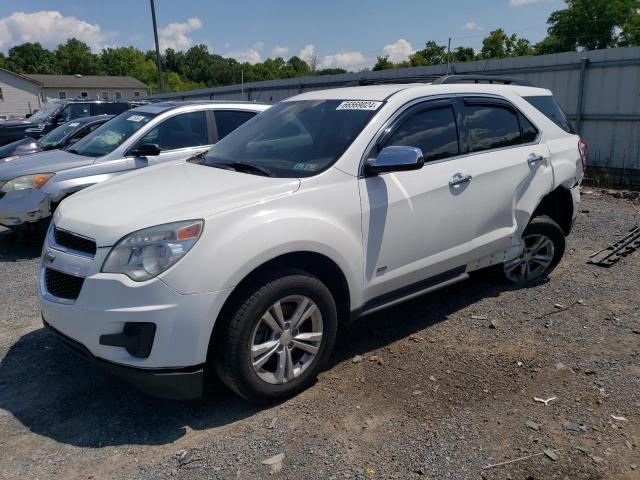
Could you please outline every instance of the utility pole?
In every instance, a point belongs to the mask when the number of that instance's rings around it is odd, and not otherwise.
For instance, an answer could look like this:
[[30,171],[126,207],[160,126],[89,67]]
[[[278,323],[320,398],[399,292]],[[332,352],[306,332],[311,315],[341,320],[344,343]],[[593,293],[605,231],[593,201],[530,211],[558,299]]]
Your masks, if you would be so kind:
[[446,74],[449,75],[450,69],[450,59],[451,41],[451,37],[449,37],[448,40],[447,60],[447,69]]
[[155,4],[154,0],[150,0],[152,17],[155,42],[156,55],[157,67],[157,71],[159,86],[160,93],[164,92],[163,78],[162,74],[161,59],[158,38],[156,18],[155,9]]

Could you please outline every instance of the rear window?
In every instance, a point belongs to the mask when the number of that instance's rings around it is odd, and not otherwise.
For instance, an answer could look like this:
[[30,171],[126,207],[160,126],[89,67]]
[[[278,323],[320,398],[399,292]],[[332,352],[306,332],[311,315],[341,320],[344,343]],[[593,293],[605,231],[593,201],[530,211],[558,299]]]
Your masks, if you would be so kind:
[[575,133],[574,129],[568,120],[553,96],[546,95],[548,96],[527,96],[523,98],[542,113],[548,118],[565,131],[569,133]]

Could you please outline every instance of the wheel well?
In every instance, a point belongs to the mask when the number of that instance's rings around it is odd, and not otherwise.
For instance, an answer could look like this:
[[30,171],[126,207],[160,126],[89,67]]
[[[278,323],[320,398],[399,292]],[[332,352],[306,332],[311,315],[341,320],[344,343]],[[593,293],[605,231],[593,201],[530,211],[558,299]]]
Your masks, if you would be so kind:
[[325,284],[330,291],[335,300],[338,313],[339,331],[348,323],[350,316],[350,294],[347,280],[339,266],[332,260],[324,255],[313,252],[294,252],[277,257],[259,266],[247,275],[243,279],[234,289],[222,308],[213,329],[209,343],[208,361],[212,358],[211,354],[218,341],[223,336],[219,334],[225,329],[233,314],[248,292],[247,287],[255,278],[259,277],[276,268],[293,268],[304,271],[316,277]]
[[547,215],[558,224],[566,236],[570,233],[573,215],[573,203],[571,193],[563,187],[558,187],[543,198],[531,217],[543,215]]

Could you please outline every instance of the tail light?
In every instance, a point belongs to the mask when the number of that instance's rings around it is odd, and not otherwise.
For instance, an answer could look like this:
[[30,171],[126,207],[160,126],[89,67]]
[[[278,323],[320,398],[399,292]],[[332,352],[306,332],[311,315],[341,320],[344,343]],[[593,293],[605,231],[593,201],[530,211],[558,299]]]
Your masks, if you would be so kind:
[[586,171],[587,165],[588,146],[584,139],[580,138],[578,146],[579,152],[581,158],[583,169],[583,171]]

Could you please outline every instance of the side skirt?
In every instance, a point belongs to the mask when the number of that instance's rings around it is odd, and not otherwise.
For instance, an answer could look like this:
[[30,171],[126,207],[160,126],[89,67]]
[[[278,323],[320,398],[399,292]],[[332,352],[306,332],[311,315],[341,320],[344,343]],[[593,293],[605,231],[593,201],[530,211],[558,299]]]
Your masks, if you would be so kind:
[[352,319],[358,318],[393,306],[395,305],[468,279],[469,275],[465,271],[467,266],[461,266],[430,278],[415,283],[391,292],[386,293],[368,301],[361,307],[352,313]]

